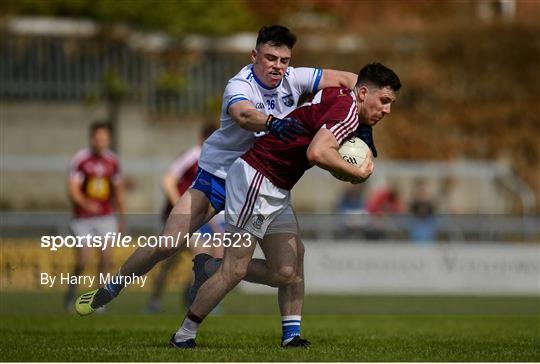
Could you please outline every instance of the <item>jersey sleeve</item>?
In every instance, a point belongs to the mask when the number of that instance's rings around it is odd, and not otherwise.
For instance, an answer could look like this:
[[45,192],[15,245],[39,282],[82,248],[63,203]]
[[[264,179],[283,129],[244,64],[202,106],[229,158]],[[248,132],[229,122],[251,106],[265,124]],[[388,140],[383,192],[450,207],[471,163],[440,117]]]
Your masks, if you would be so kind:
[[297,89],[298,94],[311,93],[316,93],[318,90],[323,71],[322,69],[316,68],[298,67],[300,68],[291,68],[294,80],[293,85]]
[[83,152],[79,152],[71,159],[68,172],[69,180],[79,182],[83,182],[85,177],[83,172],[81,169],[81,164],[83,160],[82,156]]
[[200,148],[192,148],[175,159],[168,169],[167,173],[173,176],[178,180],[181,179],[184,174],[196,163],[197,163],[200,155]]
[[237,79],[230,80],[225,89],[223,97],[224,105],[226,105],[225,109],[228,113],[228,108],[237,102],[244,100],[251,101],[252,97],[252,92],[250,84],[247,80]]
[[[357,108],[356,102],[349,93],[345,94],[341,90],[339,95],[330,98],[327,102],[332,104],[320,119],[322,124],[321,128],[325,128],[331,132],[335,137],[338,143],[341,144],[355,132],[359,124]],[[325,102],[323,93],[323,102]]]

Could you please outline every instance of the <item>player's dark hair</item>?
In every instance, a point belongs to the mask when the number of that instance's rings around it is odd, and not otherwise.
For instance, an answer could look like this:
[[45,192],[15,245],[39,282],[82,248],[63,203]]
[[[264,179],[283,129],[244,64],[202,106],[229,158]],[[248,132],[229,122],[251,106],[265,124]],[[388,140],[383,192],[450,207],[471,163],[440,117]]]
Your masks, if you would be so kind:
[[401,83],[399,77],[390,69],[380,63],[372,63],[368,64],[361,69],[358,75],[357,86],[365,85],[366,84],[373,85],[379,88],[390,87],[396,93],[401,87]]
[[90,137],[93,137],[97,131],[97,130],[102,129],[106,129],[111,135],[113,131],[111,124],[106,122],[100,121],[96,121],[91,124],[89,128],[89,133]]
[[287,28],[283,26],[277,25],[272,25],[270,26],[263,26],[259,31],[256,43],[257,48],[263,44],[268,43],[272,46],[278,47],[284,45],[291,49],[292,49],[296,42],[296,36]]
[[215,125],[214,124],[209,122],[203,125],[200,131],[200,137],[204,140],[206,140],[216,129]]

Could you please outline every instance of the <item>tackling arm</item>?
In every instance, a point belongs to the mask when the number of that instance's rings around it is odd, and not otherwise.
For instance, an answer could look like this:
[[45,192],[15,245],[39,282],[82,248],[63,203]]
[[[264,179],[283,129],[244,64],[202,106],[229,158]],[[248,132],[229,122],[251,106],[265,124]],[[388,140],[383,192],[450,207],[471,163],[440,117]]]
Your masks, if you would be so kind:
[[314,137],[308,148],[307,153],[308,160],[319,167],[335,173],[344,174],[351,178],[350,182],[355,183],[360,183],[365,181],[372,174],[374,166],[371,154],[371,151],[359,168],[345,161],[338,152],[339,145],[333,134],[328,129],[320,129]]
[[302,125],[292,118],[288,117],[281,119],[271,115],[266,115],[256,110],[251,102],[244,100],[235,103],[229,107],[229,113],[235,121],[244,129],[251,131],[262,131],[269,130],[271,134],[287,144],[289,140],[295,140],[297,136],[305,133],[305,130]]
[[353,73],[345,71],[340,71],[329,69],[324,69],[322,75],[321,80],[318,87],[318,90],[329,87],[346,87],[351,90],[355,87],[357,80],[358,76]]
[[259,112],[251,102],[246,100],[242,100],[235,103],[229,107],[228,111],[234,121],[241,127],[246,130],[255,132],[260,131],[267,131],[266,122],[268,117],[266,114]]

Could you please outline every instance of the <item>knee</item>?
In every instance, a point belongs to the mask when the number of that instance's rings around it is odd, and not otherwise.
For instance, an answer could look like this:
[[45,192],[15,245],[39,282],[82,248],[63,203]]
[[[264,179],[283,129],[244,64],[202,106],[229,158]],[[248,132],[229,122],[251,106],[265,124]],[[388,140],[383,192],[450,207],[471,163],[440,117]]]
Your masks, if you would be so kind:
[[277,272],[283,285],[287,285],[295,282],[296,278],[296,267],[290,266],[283,266],[278,268]]

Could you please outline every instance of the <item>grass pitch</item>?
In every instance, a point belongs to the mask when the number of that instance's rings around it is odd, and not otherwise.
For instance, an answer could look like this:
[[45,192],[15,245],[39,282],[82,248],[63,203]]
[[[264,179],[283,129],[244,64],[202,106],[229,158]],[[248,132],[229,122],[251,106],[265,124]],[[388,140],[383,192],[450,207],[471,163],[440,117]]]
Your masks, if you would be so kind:
[[64,313],[61,308],[61,295],[52,293],[2,293],[0,304],[1,356],[3,361],[267,361],[540,361],[540,309],[538,297],[493,297],[345,296],[307,296],[302,326],[303,335],[313,342],[310,350],[281,350],[278,345],[281,332],[274,296],[250,296],[233,294],[222,304],[222,314],[209,317],[201,327],[197,340],[199,347],[193,351],[177,350],[166,347],[167,342],[180,323],[184,313],[174,313],[178,303],[174,294],[166,297],[166,312],[158,315],[146,315],[142,312],[147,295],[126,292],[111,305],[108,313],[83,318]]

